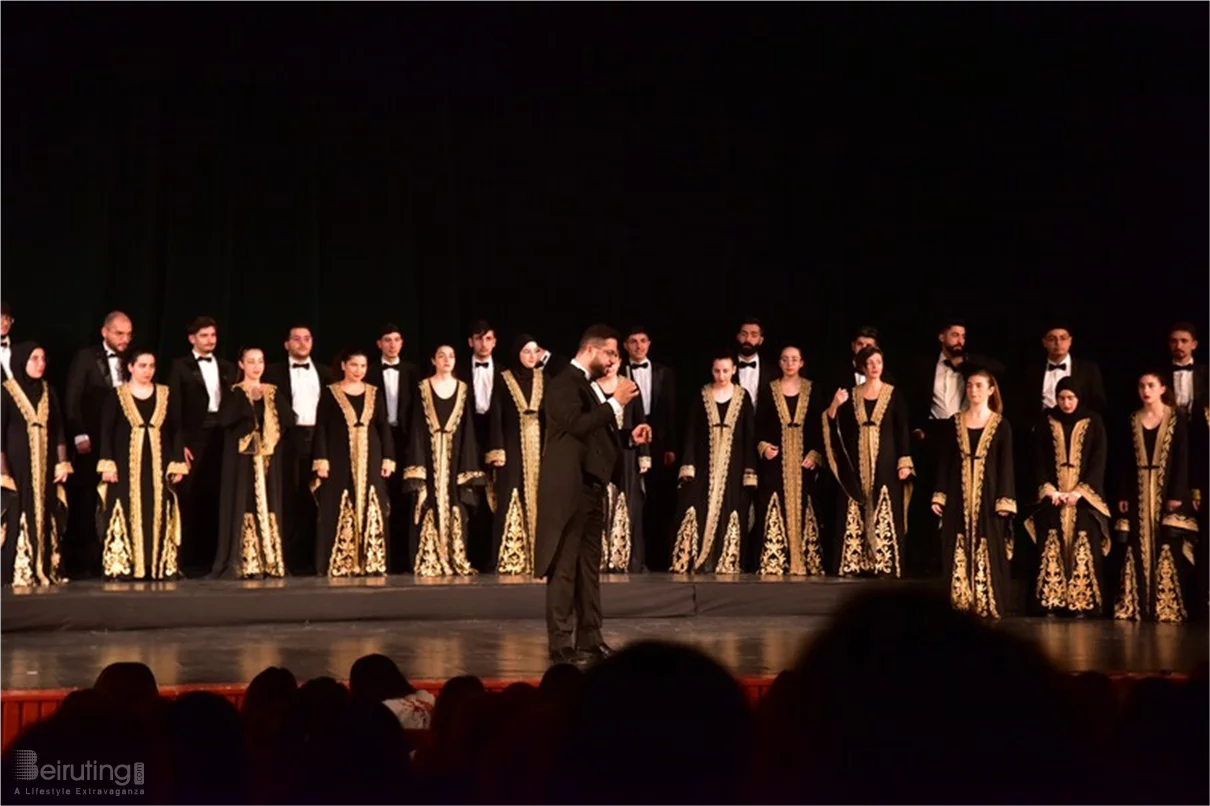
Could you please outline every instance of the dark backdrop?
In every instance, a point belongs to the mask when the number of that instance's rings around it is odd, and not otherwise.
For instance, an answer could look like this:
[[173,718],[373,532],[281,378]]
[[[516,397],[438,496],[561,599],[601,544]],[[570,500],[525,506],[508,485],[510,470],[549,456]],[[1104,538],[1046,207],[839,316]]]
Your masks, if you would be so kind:
[[851,328],[866,321],[883,329],[891,367],[917,352],[933,352],[937,317],[956,312],[969,321],[971,346],[1017,365],[1039,359],[1042,322],[1059,313],[1074,323],[1076,354],[1104,362],[1113,396],[1129,405],[1132,372],[1162,354],[1165,323],[1184,316],[1204,321],[1207,297],[1206,7],[1198,4],[744,5],[262,4],[9,4],[3,30],[3,294],[16,309],[18,338],[37,336],[51,348],[54,375],[62,377],[70,351],[93,341],[105,311],[123,307],[163,359],[185,352],[184,322],[202,312],[219,319],[221,352],[230,356],[239,343],[265,344],[274,360],[290,322],[310,323],[323,359],[347,344],[370,345],[385,320],[403,326],[415,360],[440,339],[465,344],[465,323],[482,315],[497,323],[503,343],[523,327],[566,354],[591,320],[649,323],[658,359],[677,366],[684,385],[707,380],[709,351],[729,342],[744,311],[763,317],[773,344],[801,341],[812,369],[843,355]]

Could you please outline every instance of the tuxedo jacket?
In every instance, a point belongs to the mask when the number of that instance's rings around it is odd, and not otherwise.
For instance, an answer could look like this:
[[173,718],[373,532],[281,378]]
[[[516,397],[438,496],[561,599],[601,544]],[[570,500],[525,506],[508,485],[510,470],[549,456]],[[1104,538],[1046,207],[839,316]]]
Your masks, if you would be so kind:
[[[1206,364],[1196,363],[1193,367],[1193,412],[1202,411],[1204,420],[1204,410],[1210,403],[1210,373]],[[1175,398],[1174,373],[1170,369],[1165,382]],[[1190,417],[1191,423],[1195,418],[1191,413]]]
[[[759,383],[756,400],[750,402],[754,408],[759,407],[771,399],[771,393],[769,389],[769,384],[781,376],[781,370],[775,353],[767,352],[767,354],[759,354],[759,363],[758,367]],[[739,363],[750,360],[741,355],[736,358],[736,370],[733,381],[736,385],[740,385]]]
[[[293,395],[290,365],[290,360],[269,365],[266,369],[263,378],[266,383],[271,383],[277,387],[277,397],[283,401],[283,410],[289,412],[289,419],[282,424],[287,428],[295,426],[295,416],[293,412]],[[317,363],[312,358],[311,362],[315,367],[319,379],[321,400],[324,388],[333,382],[332,372],[327,366]]]
[[[1086,407],[1104,417],[1107,413],[1107,397],[1101,370],[1096,363],[1080,357],[1070,357],[1065,361],[1070,362],[1071,378],[1077,387],[1081,405]],[[1044,411],[1041,401],[1042,388],[1050,361],[1044,360],[1033,365],[1025,380],[1024,388],[1017,391],[1018,396],[1024,398],[1028,395],[1028,401],[1022,400],[1021,414],[1028,412],[1037,419],[1041,417]]]
[[[455,364],[454,376],[466,383],[468,387],[468,398],[467,402],[477,440],[479,445],[486,445],[489,439],[490,421],[490,397],[488,411],[482,414],[478,413],[475,408],[475,395],[473,369],[474,358],[473,354],[467,362]],[[492,361],[493,382],[492,387],[493,397],[498,386],[504,383],[502,376],[503,367],[499,359],[493,356]],[[550,375],[544,372],[544,378]]]
[[[652,428],[651,452],[657,466],[662,464],[662,454],[667,451],[677,452],[680,444],[676,430],[676,391],[675,374],[669,367],[651,361],[651,390],[650,413],[645,420]],[[629,361],[624,361],[620,373],[623,377],[633,380]]]
[[[931,419],[934,379],[941,350],[939,349],[926,358],[919,358],[915,363],[907,391],[909,401],[909,417],[913,429],[925,429]],[[986,369],[995,377],[1000,390],[1002,400],[1006,399],[1009,390],[1005,384],[1006,368],[1002,361],[987,356],[968,352],[958,370],[964,378],[971,372],[977,369]],[[961,395],[965,401],[965,387]]]
[[[209,406],[209,396],[198,360],[191,354],[174,360],[171,367],[169,379],[169,415],[181,435],[182,443],[193,451],[198,449]],[[215,356],[214,360],[218,370],[220,394],[220,399],[229,394],[238,374],[235,364]]]
[[[70,365],[67,378],[65,401],[65,415],[68,428],[67,440],[70,444],[76,436],[87,435],[92,443],[94,452],[99,449],[99,437],[102,406],[108,394],[114,388],[104,346],[98,345],[82,349],[76,353]],[[122,365],[123,380],[128,380],[128,372],[123,360]]]
[[[398,439],[405,439],[411,421],[412,411],[417,395],[416,390],[421,380],[417,366],[401,359],[399,365],[397,422],[391,429]],[[383,377],[384,373],[382,359],[370,361],[364,382],[378,386],[382,393],[382,405],[386,411],[386,393]]]

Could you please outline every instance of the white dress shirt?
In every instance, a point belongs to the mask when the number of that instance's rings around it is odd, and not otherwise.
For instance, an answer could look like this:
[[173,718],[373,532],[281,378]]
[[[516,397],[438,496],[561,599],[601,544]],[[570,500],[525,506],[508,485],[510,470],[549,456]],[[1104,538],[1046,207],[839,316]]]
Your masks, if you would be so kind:
[[[1193,371],[1183,371],[1181,372],[1173,372],[1173,391],[1178,407],[1187,413],[1191,410],[1193,399]],[[1173,366],[1193,366],[1195,362],[1191,359],[1183,364],[1173,363]]]
[[740,366],[738,372],[739,384],[748,394],[754,408],[757,404],[760,379],[759,354],[746,359],[741,356],[739,362],[751,362],[751,366]]
[[11,364],[11,347],[8,337],[5,337],[4,343],[0,345],[0,363],[9,377],[12,377]]
[[942,351],[936,365],[933,386],[932,404],[930,412],[933,419],[949,419],[955,414],[963,410],[965,399],[964,381],[960,372],[945,365],[946,357]]
[[[485,362],[478,359],[472,354],[473,386],[475,397],[475,412],[482,415],[489,412],[494,381],[494,362],[490,355]],[[486,363],[487,366],[477,366],[481,363]]]
[[854,386],[859,386],[864,384],[868,380],[864,374],[854,371]]
[[213,413],[218,412],[221,395],[220,378],[216,359],[212,356],[206,356],[207,360],[200,360],[204,358],[194,350],[192,353],[202,375],[209,398],[208,412]]
[[[1052,408],[1056,406],[1057,402],[1055,389],[1059,381],[1072,374],[1073,362],[1069,353],[1065,358],[1056,363],[1047,358],[1047,370],[1044,376],[1042,392],[1042,408]],[[1051,369],[1051,365],[1064,367],[1062,369]]]
[[125,382],[122,370],[122,360],[119,355],[103,343],[102,347],[106,355],[110,373],[110,387],[115,389],[121,387]]
[[[393,426],[398,424],[398,411],[400,364],[399,358],[392,362],[384,358],[381,362],[383,369],[382,375],[384,392],[386,397],[389,424]],[[388,366],[398,368],[393,371],[385,371]]]
[[611,397],[607,397],[597,384],[591,377],[591,373],[576,360],[572,359],[570,364],[580,370],[590,382],[590,385],[598,399],[600,403],[608,403],[613,409],[616,417],[621,417],[624,409],[622,405],[615,399]]
[[646,359],[637,366],[633,363],[629,365],[629,374],[640,390],[645,415],[650,416],[652,395],[652,379],[653,375],[650,360]]
[[295,425],[313,427],[316,423],[316,413],[321,390],[319,376],[314,364],[309,359],[305,361],[306,367],[294,366],[303,363],[289,358],[292,407],[295,414]]

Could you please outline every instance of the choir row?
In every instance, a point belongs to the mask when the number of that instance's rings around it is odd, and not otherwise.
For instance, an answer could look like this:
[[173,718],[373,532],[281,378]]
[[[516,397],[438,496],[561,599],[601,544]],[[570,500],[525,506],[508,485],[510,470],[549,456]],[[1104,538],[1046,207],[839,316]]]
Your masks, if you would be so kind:
[[[729,352],[713,361],[712,380],[691,403],[683,436],[677,427],[673,373],[649,359],[646,329],[633,328],[624,342],[629,361],[610,361],[595,385],[611,397],[622,375],[639,391],[616,415],[622,458],[606,496],[600,568],[618,572],[644,571],[652,549],[667,551],[673,572],[901,576],[908,534],[936,546],[954,605],[991,618],[1004,614],[1016,519],[1039,547],[1034,597],[1045,610],[1096,614],[1112,606],[1115,617],[1181,621],[1189,612],[1198,529],[1207,419],[1204,368],[1140,376],[1141,408],[1131,416],[1132,460],[1115,504],[1106,491],[1107,440],[1099,371],[1070,359],[1070,333],[1057,327],[1046,335],[1056,348],[1043,379],[1044,416],[1028,432],[1029,450],[1015,452],[992,361],[965,354],[965,329],[950,322],[940,333],[928,418],[912,421],[907,394],[885,375],[875,332],[864,328],[853,341],[852,379],[831,395],[802,375],[803,357],[794,346],[780,352],[777,375],[760,363],[761,326],[747,321],[737,335],[739,359]],[[473,327],[471,371],[458,367],[452,344],[436,349],[428,379],[399,357],[404,340],[396,327],[383,328],[374,360],[356,350],[342,356],[337,379],[312,360],[309,329],[290,329],[287,363],[267,366],[263,350],[245,348],[234,366],[214,356],[218,328],[206,317],[190,324],[191,355],[173,362],[167,386],[155,384],[155,355],[129,346],[130,320],[120,313],[106,319],[101,348],[81,351],[70,370],[65,418],[45,380],[46,352],[29,341],[10,350],[5,311],[3,392],[4,582],[15,585],[48,584],[60,580],[70,475],[86,513],[97,508],[101,573],[113,579],[165,579],[204,567],[214,576],[257,577],[312,571],[334,577],[408,570],[420,575],[532,574],[544,428],[543,383],[556,371],[577,371],[523,334],[499,370],[493,357],[495,334],[485,322]],[[1123,544],[1122,573],[1109,590],[1103,566],[1116,534]],[[1174,359],[1191,359],[1196,333],[1184,324],[1172,332]],[[1019,475],[1037,483],[1019,512],[1015,489]],[[1014,470],[1016,456],[1030,456],[1029,473]],[[640,427],[649,429],[651,440],[630,438]]]

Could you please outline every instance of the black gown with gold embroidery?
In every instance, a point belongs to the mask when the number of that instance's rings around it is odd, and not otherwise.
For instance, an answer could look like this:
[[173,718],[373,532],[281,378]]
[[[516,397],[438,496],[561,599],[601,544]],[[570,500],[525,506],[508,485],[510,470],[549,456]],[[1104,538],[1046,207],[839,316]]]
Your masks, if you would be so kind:
[[699,399],[691,409],[679,477],[680,485],[671,567],[672,573],[737,573],[741,572],[742,542],[749,504],[745,488],[755,488],[757,483],[755,427],[753,410],[744,388],[734,383],[732,399],[724,403],[715,402],[711,385],[703,386]]
[[[1033,542],[1040,544],[1040,563],[1034,590],[1035,599],[1043,610],[1101,614],[1106,600],[1103,581],[1103,557],[1109,556],[1111,545],[1108,526],[1109,507],[1104,494],[1104,479],[1107,455],[1107,438],[1102,420],[1097,414],[1075,412],[1069,417],[1053,410],[1036,431],[1035,470],[1038,486],[1036,507],[1024,525]],[[1075,506],[1055,506],[1050,499],[1052,494],[1078,492],[1082,496]]]
[[[635,427],[647,423],[641,397],[636,397],[627,404],[618,418],[618,432],[621,446],[615,478],[604,490],[601,572],[610,573],[640,573],[644,570],[646,549],[643,531],[643,508],[645,501],[645,474],[651,467],[650,446],[646,444],[638,446],[632,445],[630,436]],[[612,393],[605,393],[607,398],[612,398]]]
[[10,377],[0,387],[0,426],[4,440],[0,448],[0,497],[3,501],[0,560],[4,585],[26,586],[60,583],[61,541],[66,524],[67,500],[64,485],[55,483],[56,474],[70,468],[67,458],[63,420],[55,393],[45,381],[24,378],[24,363],[18,359],[12,363],[22,382]]
[[[818,403],[812,400],[812,382],[802,378],[800,392],[792,396],[782,393],[782,380],[771,381],[767,405],[762,405],[756,415],[756,429],[759,483],[758,488],[758,520],[761,543],[757,568],[760,574],[822,576],[825,572],[820,540],[820,530],[813,498],[819,470],[826,462],[820,450],[822,437],[817,416]],[[780,451],[773,460],[763,457],[768,446],[776,446]],[[808,456],[815,460],[817,469],[812,472],[801,466]]]
[[133,395],[129,384],[114,390],[107,396],[102,409],[100,446],[97,472],[117,471],[117,483],[101,482],[98,486],[100,506],[98,527],[102,543],[102,573],[110,579],[172,579],[179,575],[178,559],[181,540],[181,528],[178,498],[169,476],[187,474],[182,444],[168,417],[169,387],[157,384],[153,395],[144,400]]
[[[1115,521],[1114,530],[1128,538],[1114,614],[1115,619],[1130,620],[1152,619],[1158,622],[1177,623],[1185,621],[1188,615],[1185,602],[1191,575],[1190,564],[1198,534],[1190,503],[1187,424],[1184,414],[1173,408],[1167,408],[1157,427],[1149,430],[1143,426],[1140,410],[1131,416],[1133,460],[1127,464],[1122,497],[1129,511]],[[1168,501],[1179,501],[1178,509],[1168,510]]]
[[469,561],[466,544],[468,507],[475,505],[475,488],[486,483],[470,417],[473,404],[467,383],[457,381],[455,393],[448,398],[441,398],[434,391],[429,379],[419,383],[418,405],[414,406],[404,473],[405,486],[417,495],[412,521],[412,550],[414,574],[421,577],[463,576],[477,573]]
[[906,517],[912,492],[911,475],[904,481],[897,477],[901,467],[915,472],[910,453],[909,415],[904,397],[891,384],[883,383],[878,399],[865,401],[862,397],[864,386],[853,388],[848,401],[838,408],[834,419],[829,418],[826,410],[821,414],[825,456],[839,487],[837,498],[837,535],[838,573],[842,576],[871,574],[900,577],[907,524]]
[[218,547],[211,577],[284,577],[285,569],[279,525],[282,517],[282,465],[280,461],[281,422],[293,412],[285,408],[275,385],[261,384],[262,398],[253,402],[243,382],[232,385],[230,394],[223,395],[218,416],[219,424],[224,430],[224,461],[219,503],[220,510]]
[[938,477],[931,503],[944,507],[941,523],[944,578],[949,588],[951,603],[956,610],[972,612],[980,617],[1001,618],[1006,614],[1010,596],[1012,544],[1012,520],[1017,512],[1011,427],[1003,416],[993,412],[982,429],[967,428],[964,421],[965,414],[960,412],[951,419],[952,432],[941,444],[938,459]]
[[494,469],[495,507],[491,562],[499,574],[532,574],[537,513],[537,495],[542,446],[542,406],[544,383],[543,370],[521,367],[504,371],[493,388],[493,399],[490,410],[490,437],[485,458],[485,465],[501,458],[506,464]]
[[348,394],[337,382],[322,390],[317,411],[313,447],[313,470],[327,469],[327,479],[315,477],[312,484],[319,510],[316,553],[317,574],[332,577],[384,575],[388,572],[390,503],[386,479],[382,477],[383,467],[394,470],[394,447],[386,412],[379,388],[366,383],[362,394]]

